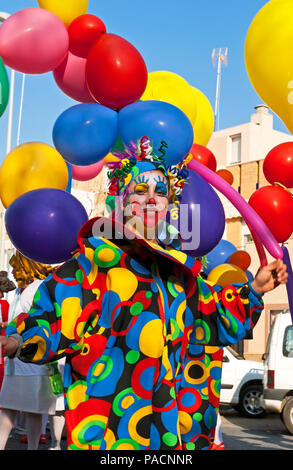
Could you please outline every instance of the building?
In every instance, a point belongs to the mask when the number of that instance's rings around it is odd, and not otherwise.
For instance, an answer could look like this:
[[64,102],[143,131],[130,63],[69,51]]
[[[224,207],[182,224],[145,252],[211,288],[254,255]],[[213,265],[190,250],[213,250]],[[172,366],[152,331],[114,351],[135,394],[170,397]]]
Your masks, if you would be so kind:
[[[265,105],[255,107],[255,113],[251,115],[251,122],[214,132],[208,146],[217,158],[218,168],[227,168],[234,176],[233,188],[239,192],[243,198],[247,201],[254,191],[269,184],[263,175],[263,161],[270,150],[279,144],[293,140],[291,135],[273,129],[273,116]],[[280,286],[264,296],[265,310],[254,331],[254,340],[244,341],[240,348],[247,359],[260,360],[265,348],[270,326],[276,313],[288,307],[287,291],[285,286]],[[259,266],[259,262],[257,252],[249,230],[245,222],[233,205],[224,197],[224,196],[219,195],[224,206],[226,218],[226,228],[223,238],[230,241],[239,249],[247,251],[251,256],[252,262],[249,270],[255,275]],[[292,235],[287,244],[288,252],[293,255],[293,238]],[[272,260],[271,256],[267,253],[268,261]]]

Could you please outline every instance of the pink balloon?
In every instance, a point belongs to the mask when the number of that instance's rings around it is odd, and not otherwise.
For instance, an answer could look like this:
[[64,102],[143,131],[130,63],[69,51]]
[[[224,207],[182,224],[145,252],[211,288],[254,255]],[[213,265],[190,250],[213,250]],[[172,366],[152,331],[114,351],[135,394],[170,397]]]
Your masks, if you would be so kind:
[[72,165],[72,178],[79,181],[87,181],[96,177],[101,171],[104,165],[104,159],[102,159],[102,160],[98,162],[91,165],[86,166],[82,166]]
[[277,259],[283,259],[283,252],[275,238],[260,217],[237,191],[233,188],[222,178],[202,164],[192,159],[188,164],[187,167],[193,170],[197,173],[209,183],[226,196],[244,218],[248,226],[255,232],[259,239],[267,249],[270,254]]
[[95,102],[90,93],[87,86],[85,73],[86,69],[86,63],[87,59],[77,56],[69,52],[61,64],[54,70],[53,74],[56,82],[60,89],[66,94],[73,99],[80,102],[87,103],[91,102]]
[[29,8],[18,11],[6,19],[0,28],[0,55],[6,65],[17,71],[30,74],[39,74],[46,73],[55,69],[62,61],[68,52],[69,44],[69,39],[67,30],[64,24],[56,15],[49,11],[41,8]]

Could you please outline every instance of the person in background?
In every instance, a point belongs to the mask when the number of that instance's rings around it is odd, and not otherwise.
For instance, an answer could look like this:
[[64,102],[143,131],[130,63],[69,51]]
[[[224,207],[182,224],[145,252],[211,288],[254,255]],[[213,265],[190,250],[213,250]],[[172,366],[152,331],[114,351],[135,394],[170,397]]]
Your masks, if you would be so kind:
[[[0,406],[2,409],[0,413],[0,450],[4,449],[19,412],[23,412],[25,416],[28,446],[28,450],[37,450],[42,432],[42,426],[44,423],[43,415],[47,421],[47,414],[55,414],[55,405],[56,399],[52,392],[47,367],[33,364],[25,364],[18,359],[5,359],[5,367],[4,378],[0,395]],[[12,273],[16,280],[18,287],[9,309],[8,319],[1,324],[2,328],[7,327],[7,322],[11,322],[19,313],[26,312],[30,310],[36,292],[39,286],[42,282],[54,269],[50,266],[46,266],[32,261],[26,258],[21,253],[18,252],[11,258],[10,263],[13,269]],[[45,436],[42,436],[43,444]]]
[[[0,324],[4,323],[6,324],[8,320],[9,305],[8,301],[4,299],[4,294],[16,289],[15,285],[8,277],[7,271],[0,271]],[[0,355],[0,391],[1,389],[4,376],[4,360]],[[1,335],[5,337],[5,327],[1,331]]]

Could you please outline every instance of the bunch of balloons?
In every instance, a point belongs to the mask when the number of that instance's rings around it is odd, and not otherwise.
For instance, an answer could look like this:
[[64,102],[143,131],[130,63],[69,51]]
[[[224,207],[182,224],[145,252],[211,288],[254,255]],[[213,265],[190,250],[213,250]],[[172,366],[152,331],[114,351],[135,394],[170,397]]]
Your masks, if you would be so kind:
[[206,255],[206,266],[204,267],[204,271],[207,276],[208,281],[225,287],[229,284],[238,282],[242,283],[252,279],[253,277],[251,273],[248,269],[251,263],[251,257],[246,251],[237,249],[232,243],[226,240],[222,239],[213,250]]
[[[66,110],[57,118],[52,131],[54,147],[38,142],[30,142],[19,146],[7,155],[0,169],[0,196],[6,211],[5,217],[7,233],[15,247],[29,258],[45,263],[60,263],[71,257],[71,253],[77,248],[76,243],[78,231],[88,218],[83,206],[68,191],[70,177],[82,181],[95,177],[102,170],[106,158],[119,142],[125,146],[147,134],[152,141],[155,151],[159,150],[162,139],[168,142],[167,164],[176,164],[188,154],[193,143],[193,126],[184,112],[174,104],[154,99],[139,101],[146,88],[148,77],[147,68],[143,58],[136,48],[125,39],[108,32],[101,19],[87,13],[88,0],[73,0],[67,3],[56,0],[39,0],[39,8],[27,8],[19,11],[9,17],[0,27],[0,56],[4,59],[0,64],[0,80],[2,87],[2,96],[8,100],[9,85],[4,64],[17,71],[27,74],[42,74],[51,72],[59,89],[78,103]],[[3,111],[7,104],[2,99]]]

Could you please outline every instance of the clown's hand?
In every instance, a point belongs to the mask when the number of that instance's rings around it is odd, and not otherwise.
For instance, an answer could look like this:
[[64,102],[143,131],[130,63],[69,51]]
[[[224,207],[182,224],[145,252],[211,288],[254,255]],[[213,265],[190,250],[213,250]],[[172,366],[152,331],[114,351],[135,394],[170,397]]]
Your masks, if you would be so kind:
[[14,337],[9,337],[2,336],[4,337],[0,337],[0,358],[5,356],[9,357],[14,355],[19,347],[19,341]]
[[276,287],[281,284],[286,284],[288,278],[287,267],[280,258],[259,269],[254,280],[251,284],[251,286],[255,291],[261,295],[272,290]]

